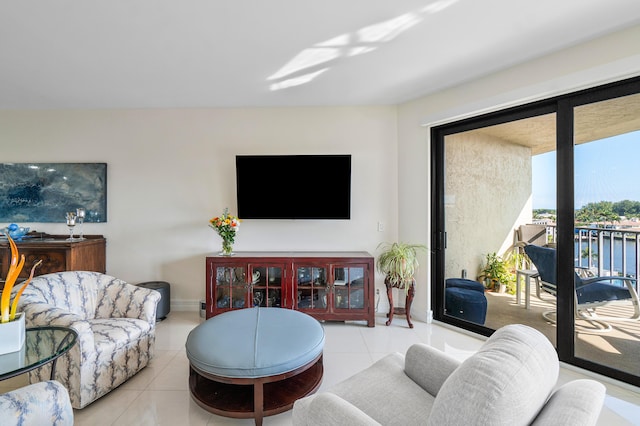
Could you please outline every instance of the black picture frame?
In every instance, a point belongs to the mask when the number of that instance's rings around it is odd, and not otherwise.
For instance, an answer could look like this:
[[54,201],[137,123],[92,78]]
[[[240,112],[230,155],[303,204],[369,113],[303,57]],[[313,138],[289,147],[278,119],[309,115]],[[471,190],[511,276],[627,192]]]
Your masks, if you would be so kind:
[[85,208],[86,212],[85,222],[107,222],[107,163],[0,163],[0,222],[18,223],[23,222],[65,222],[65,213],[80,208]]

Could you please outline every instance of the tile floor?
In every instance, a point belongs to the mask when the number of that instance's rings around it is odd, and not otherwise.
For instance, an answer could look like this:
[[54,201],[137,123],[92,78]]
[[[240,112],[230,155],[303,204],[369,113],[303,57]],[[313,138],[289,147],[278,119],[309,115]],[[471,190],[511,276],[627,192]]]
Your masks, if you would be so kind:
[[[77,426],[122,425],[254,425],[253,420],[226,418],[209,413],[198,406],[191,400],[188,388],[188,362],[185,354],[184,345],[188,332],[202,321],[197,312],[171,312],[167,319],[157,324],[156,356],[148,367],[114,391],[82,410],[75,410],[75,422]],[[326,341],[324,352],[325,375],[320,391],[365,368],[373,362],[391,352],[405,352],[410,345],[416,342],[427,343],[462,360],[469,356],[483,343],[475,336],[458,332],[436,323],[428,324],[414,321],[415,329],[409,329],[403,316],[396,318],[390,327],[384,325],[385,317],[379,314],[376,327],[370,329],[361,323],[325,323]],[[599,425],[640,425],[640,389],[604,382],[608,390]],[[290,411],[264,419],[264,426],[291,425]],[[0,383],[0,393],[27,383],[24,376]],[[564,382],[585,376],[578,371],[562,368],[560,381]]]

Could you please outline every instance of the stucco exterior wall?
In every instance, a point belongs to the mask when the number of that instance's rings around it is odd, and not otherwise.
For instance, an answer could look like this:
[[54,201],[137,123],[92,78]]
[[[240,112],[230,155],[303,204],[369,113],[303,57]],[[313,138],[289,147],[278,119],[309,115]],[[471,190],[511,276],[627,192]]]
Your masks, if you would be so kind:
[[445,218],[447,237],[446,262],[445,277],[460,277],[463,269],[467,271],[469,278],[473,279],[478,275],[486,253],[495,252],[501,255],[513,245],[514,230],[526,215],[531,216],[531,149],[472,131],[445,137]]

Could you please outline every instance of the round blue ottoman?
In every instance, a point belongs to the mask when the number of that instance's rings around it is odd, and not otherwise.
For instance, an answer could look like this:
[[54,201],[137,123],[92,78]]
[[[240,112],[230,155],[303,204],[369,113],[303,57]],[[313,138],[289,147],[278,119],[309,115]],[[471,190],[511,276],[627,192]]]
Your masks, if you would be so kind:
[[464,279],[447,279],[445,285],[445,313],[461,319],[479,324],[484,324],[486,319],[487,307],[487,300],[484,291],[484,287],[480,282]]
[[186,351],[190,364],[190,391],[195,402],[208,411],[224,416],[238,418],[255,418],[256,425],[262,425],[262,418],[289,410],[297,399],[315,392],[321,384],[323,372],[322,356],[325,336],[321,323],[305,313],[289,309],[256,307],[231,311],[215,316],[193,329],[187,338]]

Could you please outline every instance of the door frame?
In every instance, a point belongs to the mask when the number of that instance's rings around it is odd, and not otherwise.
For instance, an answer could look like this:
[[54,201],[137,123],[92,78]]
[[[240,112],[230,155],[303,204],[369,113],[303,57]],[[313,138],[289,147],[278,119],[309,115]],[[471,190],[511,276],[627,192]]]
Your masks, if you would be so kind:
[[[557,243],[558,280],[573,281],[574,255],[574,148],[573,139],[574,129],[573,112],[575,107],[601,101],[640,93],[640,77],[635,77],[546,99],[504,109],[449,123],[430,128],[431,144],[431,255],[431,300],[434,319],[486,336],[490,335],[496,330],[444,314],[445,297],[444,282],[446,237],[445,220],[445,137],[457,133],[551,113],[556,113],[556,127]],[[558,310],[556,336],[558,356],[561,361],[635,385],[640,387],[640,377],[575,356],[574,326],[574,292],[572,286],[559,286],[556,303],[564,308]]]

